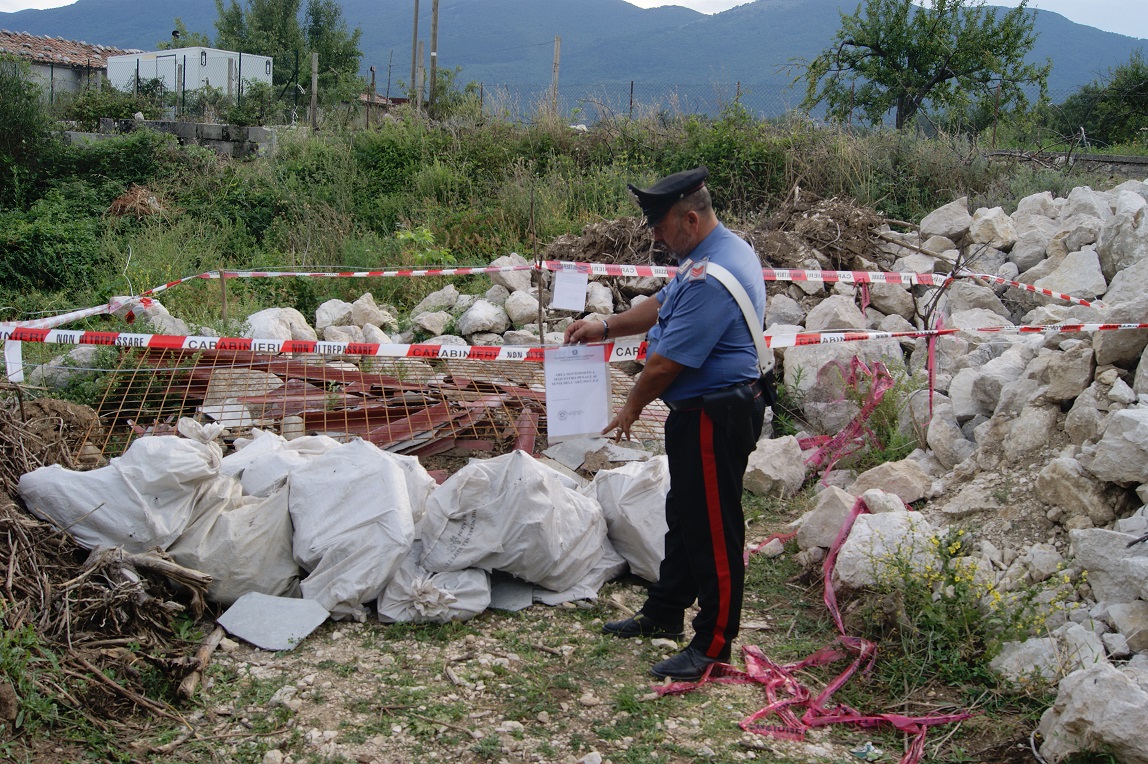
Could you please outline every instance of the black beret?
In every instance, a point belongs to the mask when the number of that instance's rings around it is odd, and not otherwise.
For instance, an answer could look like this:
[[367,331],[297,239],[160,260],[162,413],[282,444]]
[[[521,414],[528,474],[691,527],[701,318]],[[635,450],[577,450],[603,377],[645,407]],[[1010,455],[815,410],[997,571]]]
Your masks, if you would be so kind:
[[640,189],[631,184],[628,185],[629,190],[634,194],[646,218],[647,226],[657,225],[674,205],[684,197],[702,188],[708,175],[708,170],[704,165],[693,169],[679,172],[662,179],[647,189]]

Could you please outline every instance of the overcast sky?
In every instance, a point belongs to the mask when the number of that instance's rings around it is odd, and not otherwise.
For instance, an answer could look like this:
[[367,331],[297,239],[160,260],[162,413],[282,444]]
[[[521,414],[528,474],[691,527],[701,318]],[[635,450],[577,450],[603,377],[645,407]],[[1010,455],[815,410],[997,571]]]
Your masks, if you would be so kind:
[[[1043,9],[1058,13],[1073,21],[1105,30],[1141,38],[1148,38],[1148,0],[1030,0],[1029,7]],[[688,7],[704,13],[716,13],[741,4],[747,0],[627,0],[633,4],[642,7],[673,5]],[[70,4],[70,0],[0,0],[0,11],[13,11],[29,8],[46,8]],[[993,5],[1014,6],[1019,4],[1018,0],[990,0]]]

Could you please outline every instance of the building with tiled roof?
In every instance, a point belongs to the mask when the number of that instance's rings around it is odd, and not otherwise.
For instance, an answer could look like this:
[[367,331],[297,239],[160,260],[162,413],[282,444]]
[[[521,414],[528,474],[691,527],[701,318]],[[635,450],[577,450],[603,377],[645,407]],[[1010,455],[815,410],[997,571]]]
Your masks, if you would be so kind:
[[0,55],[11,55],[29,62],[33,75],[43,85],[46,97],[53,101],[61,92],[75,92],[86,87],[100,88],[106,75],[107,57],[139,52],[55,37],[0,30]]

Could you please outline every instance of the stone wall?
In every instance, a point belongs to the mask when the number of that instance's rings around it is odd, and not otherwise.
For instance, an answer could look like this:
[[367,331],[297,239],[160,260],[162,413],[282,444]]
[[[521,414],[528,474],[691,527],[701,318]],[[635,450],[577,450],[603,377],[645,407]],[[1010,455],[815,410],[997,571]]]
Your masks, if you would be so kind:
[[[142,120],[101,118],[99,125],[99,137],[127,133],[141,129],[148,129],[175,135],[181,144],[193,144],[210,148],[220,155],[242,158],[266,151],[275,144],[275,133],[270,128],[255,126],[224,125],[164,120]],[[70,135],[71,140],[84,139],[99,139],[91,134]]]

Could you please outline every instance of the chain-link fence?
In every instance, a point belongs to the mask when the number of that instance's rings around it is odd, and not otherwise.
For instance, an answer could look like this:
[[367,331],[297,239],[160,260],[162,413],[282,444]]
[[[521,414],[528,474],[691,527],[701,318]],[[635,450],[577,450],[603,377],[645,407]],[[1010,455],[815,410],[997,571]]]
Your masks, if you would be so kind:
[[483,83],[480,89],[483,114],[513,122],[530,121],[542,113],[558,114],[575,122],[591,122],[614,118],[642,118],[650,116],[694,114],[717,115],[736,103],[754,116],[765,118],[778,117],[798,107],[803,96],[795,90],[768,88],[739,83],[663,83],[628,81],[604,82],[560,82],[556,99],[553,87],[537,84],[508,83],[494,84]]

